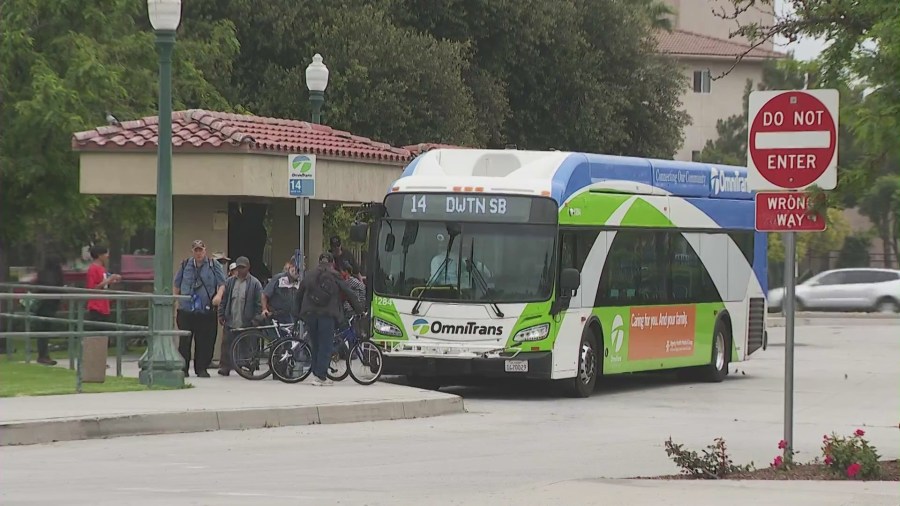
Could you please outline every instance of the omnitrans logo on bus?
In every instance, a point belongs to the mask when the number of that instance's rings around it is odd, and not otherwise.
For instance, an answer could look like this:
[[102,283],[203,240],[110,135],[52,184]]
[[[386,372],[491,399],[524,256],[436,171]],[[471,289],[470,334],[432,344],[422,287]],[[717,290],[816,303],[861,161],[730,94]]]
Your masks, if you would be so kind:
[[714,167],[711,167],[710,180],[711,188],[713,195],[717,195],[722,192],[749,193],[747,177],[736,171],[729,171]]
[[429,333],[440,335],[486,335],[501,336],[503,333],[503,326],[481,325],[475,322],[468,322],[461,324],[445,324],[438,320],[430,322],[421,318],[414,321],[412,327],[414,332],[419,335],[425,335]]

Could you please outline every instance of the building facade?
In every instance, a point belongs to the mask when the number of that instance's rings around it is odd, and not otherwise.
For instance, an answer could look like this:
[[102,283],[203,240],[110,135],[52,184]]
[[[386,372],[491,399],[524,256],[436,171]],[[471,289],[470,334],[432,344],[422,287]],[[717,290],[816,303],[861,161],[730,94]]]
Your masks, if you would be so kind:
[[[774,50],[772,41],[768,41],[758,47],[752,47],[746,37],[729,37],[741,24],[756,23],[771,25],[775,18],[771,5],[767,11],[762,7],[750,9],[735,20],[722,18],[735,10],[729,0],[664,0],[675,12],[671,19],[673,30],[659,34],[659,51],[678,60],[687,81],[687,87],[682,98],[684,109],[691,117],[691,124],[684,129],[684,142],[674,158],[683,161],[697,160],[707,141],[717,139],[716,125],[718,120],[743,113],[743,97],[747,79],[758,83],[762,78],[764,60],[786,56]],[[746,54],[742,60],[735,65],[738,56]]]

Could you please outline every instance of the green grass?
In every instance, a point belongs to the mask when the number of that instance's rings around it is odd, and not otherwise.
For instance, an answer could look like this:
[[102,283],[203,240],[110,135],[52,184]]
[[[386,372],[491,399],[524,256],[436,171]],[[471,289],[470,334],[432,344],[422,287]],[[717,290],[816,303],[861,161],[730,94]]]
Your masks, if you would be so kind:
[[[68,361],[67,341],[63,339],[61,340],[53,339],[49,342],[51,347],[50,356],[51,358],[58,361]],[[25,345],[24,340],[13,340],[14,346],[14,350],[10,358],[14,361],[25,361]],[[142,356],[146,349],[145,345],[136,346],[132,345],[123,353],[123,357],[135,356],[139,357]],[[37,358],[37,344],[36,340],[31,340],[30,360],[34,362]],[[114,345],[108,348],[107,356],[113,359],[116,355],[116,349]],[[4,361],[8,357],[6,353],[0,351],[0,356]]]
[[[75,394],[76,372],[63,367],[56,367],[7,361],[4,356],[0,361],[0,397],[32,396],[47,395]],[[83,383],[83,393],[93,393],[135,391],[144,391],[149,390],[147,386],[140,384],[137,378],[118,377],[114,376],[107,376],[104,383]],[[165,387],[154,387],[154,390],[170,389]]]

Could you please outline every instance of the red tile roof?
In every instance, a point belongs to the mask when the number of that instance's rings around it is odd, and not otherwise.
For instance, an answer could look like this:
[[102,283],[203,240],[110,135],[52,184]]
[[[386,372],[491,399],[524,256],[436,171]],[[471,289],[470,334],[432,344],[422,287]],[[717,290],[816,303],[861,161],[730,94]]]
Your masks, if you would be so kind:
[[734,58],[746,52],[745,58],[752,59],[781,58],[787,56],[782,53],[759,48],[750,49],[749,45],[699,34],[682,30],[674,30],[670,32],[664,31],[660,32],[657,37],[660,52],[675,56],[720,57]]
[[437,143],[420,143],[418,144],[403,146],[403,148],[409,151],[413,157],[417,156],[433,149],[465,149],[465,147],[461,146]]
[[[195,109],[173,112],[173,151],[199,150],[254,152],[300,152],[340,158],[362,159],[401,164],[409,161],[413,156],[408,149],[398,148],[326,126],[301,121],[235,114]],[[122,122],[120,126],[104,126],[91,130],[74,133],[71,146],[77,151],[110,150],[156,150],[158,141],[158,117],[154,116],[131,121]]]

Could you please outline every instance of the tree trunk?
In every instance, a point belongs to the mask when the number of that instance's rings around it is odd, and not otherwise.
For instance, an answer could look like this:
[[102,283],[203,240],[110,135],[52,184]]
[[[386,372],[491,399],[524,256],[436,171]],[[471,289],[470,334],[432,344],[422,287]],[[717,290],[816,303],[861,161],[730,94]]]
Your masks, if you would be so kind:
[[893,248],[891,247],[892,237],[889,224],[886,220],[879,229],[882,244],[883,264],[884,268],[891,268],[893,265],[892,254]]
[[110,255],[109,272],[116,273],[121,273],[123,247],[124,243],[123,234],[120,228],[116,227],[111,227],[107,231],[107,239],[109,242],[108,246]]

